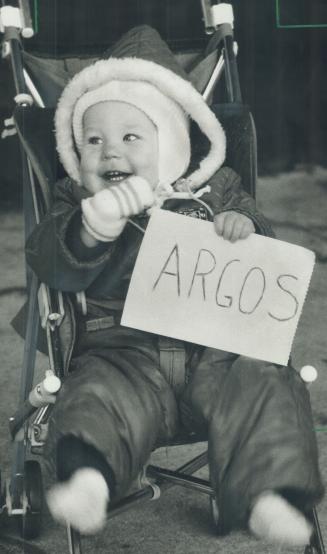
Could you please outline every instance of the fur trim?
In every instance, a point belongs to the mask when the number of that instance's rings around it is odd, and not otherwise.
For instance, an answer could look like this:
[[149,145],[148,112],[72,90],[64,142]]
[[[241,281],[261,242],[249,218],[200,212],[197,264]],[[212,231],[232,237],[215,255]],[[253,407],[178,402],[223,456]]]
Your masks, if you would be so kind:
[[107,60],[101,60],[86,68],[76,75],[66,87],[60,99],[55,117],[57,145],[60,158],[68,174],[76,181],[80,183],[79,166],[79,160],[75,150],[72,133],[72,117],[77,100],[88,91],[95,89],[112,80],[125,81],[146,81],[157,87],[161,93],[176,101],[184,110],[198,125],[201,130],[208,138],[211,144],[210,151],[204,160],[200,163],[200,167],[188,177],[188,183],[191,190],[196,190],[211,177],[222,164],[225,158],[226,141],[224,132],[220,124],[201,96],[190,83],[173,72],[153,62],[137,58],[111,58]]

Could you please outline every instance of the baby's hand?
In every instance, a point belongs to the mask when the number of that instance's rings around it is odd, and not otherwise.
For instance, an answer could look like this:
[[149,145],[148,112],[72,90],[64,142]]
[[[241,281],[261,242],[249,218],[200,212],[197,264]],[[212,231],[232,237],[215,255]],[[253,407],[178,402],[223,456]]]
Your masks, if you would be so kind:
[[247,238],[250,234],[255,232],[255,228],[252,220],[243,214],[231,210],[217,214],[214,218],[214,223],[215,229],[217,234],[227,240],[234,242],[238,240]]
[[140,213],[154,204],[154,196],[151,185],[144,179],[140,177],[133,176],[125,180],[121,184],[104,189],[98,192],[92,197],[82,200],[82,221],[85,229],[94,239],[105,242],[115,240],[121,233],[129,217]]

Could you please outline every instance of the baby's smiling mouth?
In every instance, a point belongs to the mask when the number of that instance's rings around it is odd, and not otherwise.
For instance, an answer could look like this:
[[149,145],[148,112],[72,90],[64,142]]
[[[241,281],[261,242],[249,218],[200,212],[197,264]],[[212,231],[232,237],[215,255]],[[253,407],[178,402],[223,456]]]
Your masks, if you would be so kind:
[[131,175],[131,173],[123,172],[115,170],[111,170],[113,171],[106,171],[106,172],[102,174],[102,179],[103,179],[107,182],[118,182],[122,181]]

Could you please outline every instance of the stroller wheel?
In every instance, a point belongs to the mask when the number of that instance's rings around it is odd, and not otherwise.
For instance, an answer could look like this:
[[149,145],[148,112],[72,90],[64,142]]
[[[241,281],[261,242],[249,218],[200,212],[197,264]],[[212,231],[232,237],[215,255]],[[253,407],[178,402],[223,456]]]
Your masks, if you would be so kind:
[[219,533],[219,513],[217,501],[215,496],[210,496],[209,498],[210,506],[210,510],[211,518],[214,528],[217,533]]
[[37,461],[31,460],[24,463],[24,488],[25,498],[27,501],[27,506],[25,514],[22,515],[20,519],[21,534],[23,538],[28,540],[36,538],[40,534],[42,522],[43,492],[42,474],[40,465]]

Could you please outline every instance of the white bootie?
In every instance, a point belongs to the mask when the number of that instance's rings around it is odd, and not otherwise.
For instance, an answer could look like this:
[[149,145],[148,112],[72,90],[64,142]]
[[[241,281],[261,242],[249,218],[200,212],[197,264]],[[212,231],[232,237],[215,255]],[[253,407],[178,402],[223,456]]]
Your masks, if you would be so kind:
[[97,470],[90,468],[82,468],[73,473],[71,477],[68,481],[56,484],[51,488],[47,494],[47,502],[50,512],[55,520],[61,523],[68,524],[83,534],[94,534],[101,530],[104,526],[106,521],[107,505],[109,501],[109,490],[106,482],[102,474]]
[[249,527],[253,534],[260,538],[272,543],[284,544],[286,546],[304,546],[309,544],[312,531],[312,527],[302,513],[290,504],[282,497],[272,491],[268,491],[259,497],[255,503],[249,519]]

